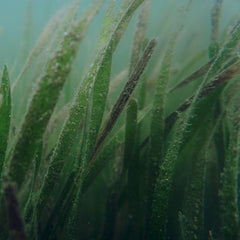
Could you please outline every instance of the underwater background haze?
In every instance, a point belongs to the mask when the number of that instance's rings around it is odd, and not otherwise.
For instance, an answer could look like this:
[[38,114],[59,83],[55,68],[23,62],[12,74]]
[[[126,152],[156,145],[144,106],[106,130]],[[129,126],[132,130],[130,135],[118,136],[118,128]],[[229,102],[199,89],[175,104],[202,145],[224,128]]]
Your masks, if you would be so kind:
[[7,240],[79,240],[240,240],[240,53],[240,0],[33,0],[0,0],[0,69],[2,73],[0,80],[0,239]]

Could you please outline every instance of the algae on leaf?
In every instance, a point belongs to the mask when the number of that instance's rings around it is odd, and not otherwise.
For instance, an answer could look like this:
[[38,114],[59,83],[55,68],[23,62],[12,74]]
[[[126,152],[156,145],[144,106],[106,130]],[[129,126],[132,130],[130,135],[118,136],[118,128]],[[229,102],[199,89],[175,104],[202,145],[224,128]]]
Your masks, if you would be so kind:
[[17,183],[18,187],[20,187],[24,179],[38,144],[41,140],[46,127],[57,101],[60,93],[68,75],[71,70],[71,66],[85,32],[97,10],[98,10],[98,5],[94,5],[89,11],[85,13],[85,16],[72,25],[72,26],[68,33],[64,35],[60,46],[55,53],[46,66],[46,72],[40,79],[37,90],[31,101],[29,108],[21,127],[17,141],[10,159],[9,175],[13,181]]
[[[48,57],[47,55],[52,51],[56,50],[56,47],[61,43],[62,37],[69,29],[69,23],[73,24],[74,20],[76,20],[76,15],[78,8],[79,0],[76,0],[71,4],[56,12],[54,16],[50,19],[37,41],[35,45],[25,60],[25,62],[21,70],[13,84],[12,87],[13,90],[17,88],[23,80],[24,74],[29,70],[30,70],[33,64],[37,59],[40,55],[44,55],[44,58]],[[46,64],[46,59],[44,59],[44,63],[40,64],[38,62],[38,69],[43,70],[41,66]],[[37,81],[34,78],[32,84]],[[45,46],[48,45],[48,48]]]
[[128,5],[119,19],[117,19],[117,23],[112,33],[110,34],[111,38],[107,44],[106,47],[104,56],[101,61],[98,72],[95,79],[93,88],[92,97],[92,103],[90,116],[90,120],[88,128],[87,149],[86,155],[87,159],[91,156],[91,151],[95,151],[93,148],[96,142],[99,132],[106,103],[107,94],[108,92],[110,79],[111,69],[112,55],[114,52],[132,17],[135,11],[143,1],[141,0],[134,0]]
[[95,156],[106,138],[109,134],[117,120],[120,114],[123,110],[132,93],[136,86],[140,77],[147,66],[148,62],[150,59],[155,47],[157,43],[156,39],[151,39],[153,40],[150,40],[144,52],[142,57],[138,62],[135,67],[135,68],[130,76],[128,81],[125,85],[125,86],[118,99],[113,107],[108,120],[106,122],[101,133],[100,132],[99,137],[97,140],[91,156],[89,164],[91,164],[91,162]]
[[177,32],[171,40],[165,54],[160,71],[158,74],[157,79],[156,87],[153,98],[153,104],[151,112],[151,121],[149,141],[149,147],[148,152],[149,150],[148,169],[148,194],[147,198],[148,200],[149,216],[147,217],[151,218],[151,211],[154,190],[156,182],[159,172],[159,167],[163,159],[164,140],[165,122],[165,109],[167,93],[172,57],[174,48],[179,32]]
[[223,3],[223,0],[215,0],[215,4],[212,8],[211,15],[212,31],[211,38],[212,41],[209,47],[209,57],[211,58],[217,55],[218,52],[220,47],[219,44],[218,40],[219,38],[219,27],[222,3]]
[[[92,115],[90,121],[87,126],[90,133],[85,140],[85,144],[88,145],[86,155],[91,153],[92,150],[91,145],[95,143],[95,142],[102,119],[104,109],[108,90],[111,70],[111,63],[112,56],[121,38],[127,27],[128,23],[137,7],[142,3],[142,0],[134,0],[123,12],[110,33],[110,36],[106,44],[102,46],[98,53],[94,62],[87,75],[83,80],[74,99],[68,115],[65,121],[58,140],[53,156],[51,157],[49,169],[45,177],[44,183],[41,189],[40,198],[37,209],[40,213],[47,201],[47,200],[52,187],[53,186],[61,171],[64,164],[64,159],[68,153],[67,149],[71,147],[71,144],[74,140],[76,131],[83,119],[89,106],[88,105],[91,98],[93,99],[92,108]],[[80,164],[86,164],[83,160]],[[85,159],[83,158],[86,162],[86,156]]]
[[3,167],[5,162],[5,157],[7,149],[9,133],[10,128],[11,112],[11,98],[10,81],[9,79],[7,66],[5,65],[2,72],[0,90],[0,175],[1,177]]
[[222,233],[223,239],[238,239],[240,235],[239,226],[239,221],[238,210],[239,206],[238,200],[239,188],[238,184],[239,184],[238,176],[239,160],[239,107],[238,105],[239,97],[235,95],[230,101],[231,104],[226,111],[227,111],[228,117],[225,122],[227,131],[231,131],[231,135],[228,138],[228,143],[226,147],[226,152],[223,171],[221,174],[222,185],[219,192],[221,201],[222,218],[223,224]]
[[[82,184],[84,184],[83,179],[81,179],[81,175],[85,176],[88,172],[91,165],[94,161],[94,159],[104,141],[112,129],[122,111],[131,95],[148,63],[151,57],[155,47],[157,43],[156,39],[152,39],[149,43],[144,52],[142,57],[137,64],[123,90],[114,106],[110,114],[109,118],[106,122],[96,142],[94,141],[100,127],[101,119],[102,118],[105,104],[96,107],[96,108],[93,112],[95,116],[99,116],[95,119],[92,115],[92,122],[90,121],[88,132],[90,137],[90,143],[86,139],[87,143],[87,150],[83,158],[85,157],[90,158],[85,169],[85,162],[83,162],[83,168],[80,170],[78,179],[79,183],[79,188],[77,192],[76,196],[72,210],[72,215],[68,223],[69,229],[68,231],[74,234],[76,228],[75,224],[72,223],[77,222],[78,216],[77,209],[82,193]],[[125,19],[125,14],[129,14],[129,11],[133,13],[135,7],[137,7],[140,2],[137,4],[132,4],[124,14],[122,19]],[[118,36],[119,31],[123,34],[122,30],[127,26],[125,25],[119,24],[114,33]],[[95,81],[94,87],[104,90],[104,83],[97,83],[98,77]],[[112,46],[116,47],[116,43],[113,39]],[[99,96],[106,102],[106,97]],[[99,101],[94,104],[96,104],[103,101],[96,97]],[[127,19],[131,20],[130,19],[129,15]],[[137,3],[134,0],[133,3]],[[123,29],[119,28],[123,26]],[[95,124],[92,127],[91,124]],[[96,145],[90,145],[94,143]],[[72,229],[74,225],[75,229]],[[109,85],[109,81],[107,85]],[[94,98],[94,91],[93,96]],[[94,148],[91,147],[94,146]]]
[[[217,0],[204,4],[204,12],[200,2],[189,0],[174,1],[154,0],[93,0],[88,8],[89,1],[71,0],[55,1],[51,6],[56,10],[30,52],[31,41],[38,35],[37,30],[41,23],[36,12],[37,1],[28,0],[23,23],[23,43],[18,54],[10,46],[14,38],[6,42],[8,30],[1,37],[2,45],[10,53],[1,57],[5,63],[13,55],[17,55],[9,81],[8,68],[4,65],[0,85],[0,215],[0,238],[7,239],[67,240],[82,239],[194,240],[217,239],[239,239],[240,200],[239,117],[240,61],[239,57],[240,31],[239,15],[226,16],[239,7],[235,0]],[[44,19],[53,9],[42,9]],[[57,5],[67,3],[58,12]],[[10,22],[6,21],[4,28],[8,29]],[[11,12],[11,18],[18,17]],[[200,23],[201,29],[195,26]]]

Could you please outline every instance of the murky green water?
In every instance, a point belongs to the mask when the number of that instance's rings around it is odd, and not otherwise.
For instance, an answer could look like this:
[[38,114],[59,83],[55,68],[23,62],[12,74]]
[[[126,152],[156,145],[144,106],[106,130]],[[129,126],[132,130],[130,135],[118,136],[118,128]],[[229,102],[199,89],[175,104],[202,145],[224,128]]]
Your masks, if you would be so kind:
[[140,239],[155,240],[236,240],[240,238],[240,183],[239,179],[240,129],[239,86],[240,62],[239,58],[240,26],[240,0],[122,0],[81,0],[7,0],[0,3],[0,68],[2,73],[0,84],[0,239],[6,240],[10,239],[23,240],[27,239],[102,240]]

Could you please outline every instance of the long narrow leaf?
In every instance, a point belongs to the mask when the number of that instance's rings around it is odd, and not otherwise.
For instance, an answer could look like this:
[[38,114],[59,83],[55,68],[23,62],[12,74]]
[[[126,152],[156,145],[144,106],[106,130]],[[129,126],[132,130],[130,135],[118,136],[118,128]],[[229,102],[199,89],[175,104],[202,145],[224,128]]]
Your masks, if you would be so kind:
[[145,36],[147,28],[147,23],[148,17],[150,12],[151,0],[146,0],[143,4],[141,8],[141,12],[139,14],[137,21],[132,48],[131,58],[130,63],[129,73],[131,73],[133,70],[141,55],[142,47]]
[[24,65],[21,70],[21,71],[12,86],[13,91],[19,84],[23,79],[22,79],[27,70],[32,66],[32,64],[36,59],[39,55],[46,51],[45,47],[48,43],[48,47],[47,51],[52,50],[53,46],[56,47],[58,44],[60,36],[62,36],[64,32],[67,28],[67,26],[76,16],[76,11],[78,8],[79,0],[76,0],[75,2],[68,6],[60,10],[50,19],[35,45],[29,54]]
[[37,90],[31,102],[20,131],[16,145],[11,157],[9,173],[11,179],[17,183],[18,187],[20,187],[24,179],[33,156],[45,130],[50,117],[58,99],[61,90],[71,69],[72,62],[75,57],[80,44],[85,32],[97,10],[98,10],[98,6],[94,5],[83,18],[73,25],[71,30],[64,37],[60,47],[53,57],[49,62],[47,66],[45,75],[42,76]]
[[[148,189],[147,194],[148,192],[147,200],[148,198],[147,204],[148,212],[147,221],[149,225],[149,220],[151,217],[151,209],[153,197],[154,190],[156,182],[159,172],[159,166],[163,159],[164,129],[165,131],[165,109],[167,93],[171,63],[173,52],[177,37],[179,33],[178,30],[170,42],[166,52],[158,78],[155,93],[153,99],[152,116],[151,121],[150,138],[148,168],[148,183],[147,185]],[[153,229],[150,231],[154,231]]]
[[93,65],[89,71],[89,73],[84,79],[75,98],[68,117],[65,122],[58,141],[57,146],[51,159],[51,163],[46,176],[45,177],[45,181],[41,191],[37,209],[41,212],[41,210],[46,203],[50,191],[59,175],[64,164],[64,160],[69,148],[74,140],[75,132],[83,118],[88,105],[90,94],[94,85],[92,116],[92,120],[89,127],[91,133],[90,140],[88,140],[88,145],[91,150],[90,146],[95,143],[95,139],[98,132],[101,122],[109,86],[112,56],[122,36],[125,31],[130,20],[136,8],[141,4],[142,0],[134,0],[123,13],[121,18],[116,24],[111,35],[111,37],[105,46],[99,52]]
[[9,131],[10,127],[11,111],[11,99],[10,82],[8,74],[8,71],[6,66],[4,66],[3,72],[1,77],[0,96],[0,176],[1,174],[3,165],[6,157],[6,153],[8,141]]
[[108,93],[111,70],[112,56],[116,48],[132,17],[134,12],[143,1],[144,0],[133,0],[129,5],[125,12],[120,19],[116,27],[106,48],[106,54],[102,62],[98,73],[96,77],[93,89],[92,102],[91,113],[90,120],[88,128],[87,149],[86,156],[87,160],[89,158],[97,139],[99,132],[106,103],[107,93]]
[[217,55],[217,54],[219,50],[218,36],[219,34],[219,24],[220,20],[221,8],[223,1],[224,0],[215,0],[215,4],[212,9],[211,15],[212,29],[211,39],[212,41],[209,47],[209,57],[211,58]]
[[[195,104],[201,95],[202,91],[207,83],[223,66],[224,62],[229,56],[233,51],[237,45],[240,39],[240,22],[235,27],[230,38],[226,42],[209,69],[194,95],[188,109],[179,117],[176,123],[176,132],[175,130],[174,138],[169,147],[163,162],[161,166],[159,176],[157,182],[153,207],[153,230],[155,230],[151,232],[151,237],[154,237],[156,239],[165,237],[166,231],[167,215],[169,192],[170,194],[173,178],[173,174],[175,165],[180,149],[183,138],[190,120],[192,118],[195,106]],[[158,215],[160,211],[162,214]]]
[[[240,70],[239,69],[240,65],[240,61],[237,61],[237,62],[230,66],[218,75],[217,75],[213,81],[207,84],[203,88],[200,93],[199,98],[200,99],[209,94],[213,91],[218,87],[230,80],[234,77],[240,74]],[[190,105],[194,97],[195,96],[192,96],[186,100],[177,110],[173,112],[168,116],[167,117],[165,121],[168,122],[175,118],[176,117],[178,112],[182,112],[186,110]]]
[[[142,57],[139,61],[130,77],[123,90],[115,104],[110,114],[109,120],[106,123],[97,141],[96,142],[94,149],[91,156],[91,160],[94,158],[98,151],[115,124],[119,116],[123,110],[138,82],[138,81],[146,67],[150,59],[155,47],[157,43],[156,39],[152,39],[146,48]],[[88,163],[91,164],[91,161]]]

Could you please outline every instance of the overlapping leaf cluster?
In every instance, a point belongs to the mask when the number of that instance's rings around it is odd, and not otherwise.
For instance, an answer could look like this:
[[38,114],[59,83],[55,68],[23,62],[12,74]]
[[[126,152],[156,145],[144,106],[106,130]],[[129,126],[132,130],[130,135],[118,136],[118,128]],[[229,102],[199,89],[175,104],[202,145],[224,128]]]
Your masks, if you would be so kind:
[[[102,8],[104,0],[96,0],[79,18],[78,13],[79,0],[75,0],[56,14],[50,21],[27,58],[25,54],[28,46],[24,46],[25,63],[11,88],[7,66],[3,67],[0,89],[0,171],[1,175],[0,216],[0,239],[169,239],[236,239],[240,238],[239,225],[240,208],[239,181],[239,84],[240,62],[238,54],[240,38],[240,25],[239,20],[225,39],[219,39],[219,29],[222,1],[216,0],[211,12],[212,28],[211,41],[207,47],[209,59],[197,69],[193,70],[192,65],[201,60],[207,51],[191,57],[191,61],[177,71],[173,71],[172,66],[179,37],[183,35],[184,19],[190,10],[192,1],[184,2],[180,21],[169,38],[167,47],[163,49],[156,38],[147,39],[148,20],[153,0],[123,0],[119,9],[117,0],[108,0],[97,51],[93,62],[84,75],[78,68],[79,49],[93,18]],[[129,67],[114,78],[113,71],[118,46],[135,15],[137,19],[133,37]],[[71,102],[64,102],[61,97],[67,90],[67,85],[74,76],[79,81],[79,85],[71,98]],[[187,96],[183,102],[176,101],[181,91]],[[29,1],[26,17],[31,18],[31,1]],[[25,96],[22,92],[24,88],[33,90]],[[168,106],[171,101],[176,103],[170,111]],[[31,34],[25,29],[27,37]]]

